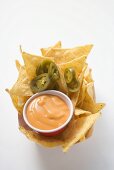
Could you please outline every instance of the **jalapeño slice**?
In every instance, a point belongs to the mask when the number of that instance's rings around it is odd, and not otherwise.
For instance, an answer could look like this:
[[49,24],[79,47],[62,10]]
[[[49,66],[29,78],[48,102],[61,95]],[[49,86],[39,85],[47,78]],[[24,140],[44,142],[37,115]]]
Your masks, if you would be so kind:
[[71,92],[77,92],[79,90],[80,84],[78,80],[76,79],[71,82],[72,83],[67,84],[68,90]]
[[59,70],[58,69],[55,63],[52,62],[50,65],[48,72],[48,74],[51,80],[56,81],[60,78]]
[[51,82],[48,76],[48,73],[44,73],[42,74],[41,74],[33,79],[30,84],[31,89],[33,93],[35,93],[43,91],[49,88],[50,88]]
[[39,66],[37,67],[36,71],[36,75],[38,75],[44,73],[48,73],[49,68],[51,63],[54,63],[50,60],[46,59],[45,60],[41,62]]
[[74,68],[66,68],[64,74],[65,79],[67,84],[71,83],[73,80],[74,82],[74,80],[76,76],[75,77],[75,72]]

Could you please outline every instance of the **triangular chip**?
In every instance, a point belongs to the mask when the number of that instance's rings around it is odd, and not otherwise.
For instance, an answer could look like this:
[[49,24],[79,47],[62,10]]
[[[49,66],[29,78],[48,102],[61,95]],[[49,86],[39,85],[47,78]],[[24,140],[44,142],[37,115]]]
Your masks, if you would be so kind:
[[76,58],[78,58],[82,56],[86,56],[87,57],[91,50],[93,46],[94,45],[89,44],[91,45],[82,46],[70,49],[52,49],[52,53],[54,57],[55,62],[58,64],[65,63],[70,61]]
[[80,57],[84,55],[88,56],[88,55],[90,52],[93,46],[94,45],[90,44],[88,45],[76,47],[72,49],[72,53],[74,54],[76,58]]
[[89,83],[87,86],[86,95],[85,93],[85,98],[84,98],[82,106],[79,106],[83,109],[89,111],[93,113],[95,113],[101,110],[105,105],[104,103],[96,103],[94,97],[94,89],[93,91],[91,87],[93,87],[93,83]]
[[59,65],[59,66],[64,73],[64,70],[67,68],[74,68],[77,76],[79,76],[79,75],[82,71],[82,70],[85,65],[86,60],[86,56],[81,56],[83,57],[78,58],[66,63],[60,64]]
[[84,99],[86,94],[87,86],[83,78],[83,82],[80,88],[80,91],[77,103],[77,106],[80,106],[78,107],[82,106],[83,102]]
[[87,132],[90,128],[95,122],[100,115],[100,112],[99,112],[95,114],[91,114],[91,115],[85,117],[79,118],[75,121],[70,122],[68,129],[65,130],[69,131],[67,130],[71,131],[67,134],[66,132],[66,135],[64,130],[64,139],[65,137],[64,141],[65,139],[63,146],[63,150],[64,152],[68,151],[69,148],[74,144],[80,140]]
[[43,59],[42,57],[33,55],[23,52],[22,55],[24,62],[27,74],[29,79],[31,80],[35,77],[36,73],[36,69],[40,62],[44,60]]
[[46,57],[50,57],[49,52],[50,54],[50,51],[54,48],[61,48],[61,41],[58,41],[54,46],[47,48],[41,48],[42,55]]
[[91,73],[92,71],[88,66],[85,72],[84,77],[85,79],[88,83],[93,82],[92,74]]
[[23,116],[19,114],[18,113],[19,128],[20,131],[25,134],[25,136],[29,138],[31,140],[37,143],[38,144],[48,147],[53,147],[58,146],[63,144],[63,138],[62,140],[61,135],[59,135],[52,137],[45,136],[40,134],[36,132],[31,130],[24,121]]
[[11,94],[9,90],[7,88],[6,90],[9,94],[12,100],[13,105],[14,105],[17,110],[19,114],[22,114],[24,105],[29,97],[25,96],[18,96]]
[[33,95],[32,90],[31,92],[30,85],[29,86],[30,82],[28,79],[27,74],[25,69],[26,68],[22,66],[19,71],[19,75],[17,81],[16,82],[10,90],[10,94],[17,96],[29,96]]
[[19,61],[17,59],[15,62],[17,70],[19,71],[21,68],[22,67]]
[[92,125],[92,126],[88,131],[85,136],[86,139],[92,136],[93,131],[94,129],[94,125]]
[[74,106],[74,108],[77,104],[80,92],[83,81],[84,73],[87,67],[87,65],[86,63],[81,73],[78,78],[78,79],[80,83],[80,87],[78,92],[74,93],[73,93],[70,95],[69,96]]
[[78,116],[82,115],[87,116],[91,114],[91,112],[81,109],[76,107],[75,110],[74,114],[76,115],[74,116]]

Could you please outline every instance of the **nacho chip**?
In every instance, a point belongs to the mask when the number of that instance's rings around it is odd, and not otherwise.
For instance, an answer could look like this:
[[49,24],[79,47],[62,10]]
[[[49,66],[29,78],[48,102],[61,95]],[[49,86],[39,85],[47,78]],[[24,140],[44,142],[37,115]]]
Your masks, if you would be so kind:
[[17,70],[19,71],[21,68],[22,67],[19,61],[17,59],[15,62]]
[[59,64],[59,66],[63,72],[65,72],[63,71],[67,68],[71,68],[70,67],[75,69],[75,70],[77,77],[79,76],[82,70],[85,65],[86,60],[86,56],[83,56],[77,59],[75,59],[69,62],[61,64]]
[[46,147],[55,147],[60,145],[63,144],[63,143],[64,142],[59,139],[52,137],[52,138],[37,134],[32,131],[28,130],[24,129],[26,128],[20,127],[19,126],[19,130],[23,133],[24,133],[27,138],[35,142],[36,143]]
[[83,82],[80,88],[80,91],[78,99],[77,104],[78,107],[82,106],[84,98],[85,98],[86,90],[87,90],[87,86],[84,80],[83,81]]
[[58,64],[69,62],[72,60],[76,59],[77,58],[81,58],[79,57],[85,56],[87,57],[91,50],[93,46],[94,45],[85,45],[87,46],[83,46],[70,49],[52,49],[52,53],[54,57],[54,61]]
[[86,137],[85,139],[85,135],[78,141],[81,142],[85,141]]
[[88,83],[87,86],[87,91],[88,95],[91,97],[91,101],[92,99],[94,103],[96,99],[95,94],[94,83],[92,82],[90,83]]
[[24,62],[27,74],[27,75],[29,79],[30,80],[31,80],[35,77],[36,73],[36,69],[38,65],[39,65],[42,60],[43,62],[43,58],[42,57],[33,55],[23,52],[22,55]]
[[61,64],[69,62],[74,59],[75,59],[75,56],[72,54],[70,49],[53,49],[52,51],[54,58],[55,63],[57,64]]
[[92,125],[92,126],[88,131],[85,136],[86,139],[92,136],[92,134],[94,129],[93,126],[95,125]]
[[41,48],[41,52],[43,56],[48,57],[50,57],[50,55],[49,55],[51,50],[54,48],[61,48],[61,41],[58,41],[53,47],[45,48]]
[[60,74],[60,79],[58,80],[58,84],[61,92],[62,92],[68,95],[68,90],[64,76],[64,73],[59,66],[58,67]]
[[80,93],[81,88],[83,81],[84,73],[87,67],[87,64],[84,65],[86,66],[84,66],[82,71],[78,78],[78,79],[80,83],[80,87],[78,92],[77,93],[73,93],[70,95],[69,96],[72,101],[72,102],[74,106],[74,108],[77,104]]
[[87,82],[88,83],[93,82],[92,73],[91,74],[92,71],[88,66],[85,72],[84,77]]
[[6,90],[9,94],[12,100],[12,102],[14,106],[17,110],[19,114],[22,114],[23,109],[24,105],[29,97],[25,96],[17,96],[10,93],[9,89],[6,89]]
[[73,48],[72,51],[72,52],[75,56],[76,58],[80,57],[84,55],[88,56],[90,52],[93,47],[93,45],[91,44],[83,46]]
[[67,131],[70,130],[70,133],[69,134],[65,134],[65,130],[64,133],[64,138],[65,140],[63,146],[63,152],[67,152],[70,147],[77,142],[85,135],[92,125],[93,125],[100,115],[100,112],[95,113],[97,114],[92,114],[88,116],[77,119],[77,120],[70,123],[68,128]]
[[68,62],[76,58],[78,58],[84,55],[88,56],[88,55],[90,52],[93,46],[94,45],[89,44],[91,45],[87,45],[74,48],[68,49],[63,49],[56,47],[49,48],[45,54],[46,57],[54,57],[54,59],[55,63],[59,64]]
[[75,110],[74,114],[76,115],[74,116],[78,116],[82,115],[87,116],[91,114],[91,112],[84,110],[81,109],[76,107]]
[[19,70],[19,74],[18,78],[16,82],[10,90],[10,94],[11,94],[15,96],[29,96],[33,95],[32,90],[31,92],[30,85],[29,87],[30,82],[27,77],[27,74],[24,66],[21,66]]
[[83,109],[89,111],[93,113],[95,113],[101,110],[101,108],[102,110],[105,105],[104,103],[96,103],[94,97],[95,99],[94,94],[94,90],[92,89],[93,85],[93,83],[89,83],[87,86],[86,95],[85,93],[85,98],[84,98],[82,106],[79,106]]

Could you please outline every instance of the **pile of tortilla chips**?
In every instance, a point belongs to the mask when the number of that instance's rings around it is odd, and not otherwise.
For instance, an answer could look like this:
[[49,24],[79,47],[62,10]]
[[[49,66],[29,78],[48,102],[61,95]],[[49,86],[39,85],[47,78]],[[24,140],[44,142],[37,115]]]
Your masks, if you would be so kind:
[[[45,48],[41,48],[41,56],[37,56],[26,53],[21,50],[22,57],[24,61],[23,67],[17,60],[16,62],[16,66],[18,70],[19,74],[18,78],[16,82],[10,90],[6,89],[9,93],[13,103],[16,108],[18,112],[19,127],[20,131],[26,135],[30,139],[35,142],[44,146],[51,147],[55,147],[59,145],[61,146],[63,151],[66,152],[72,145],[85,140],[92,135],[94,125],[97,119],[101,114],[100,110],[104,107],[104,103],[96,103],[95,97],[94,82],[92,78],[91,71],[87,64],[86,60],[93,46],[92,44],[88,45],[72,48],[65,49],[61,47],[61,43],[59,40],[53,47]],[[77,77],[80,82],[80,87],[79,92],[73,93],[69,96],[71,99],[75,108],[74,116],[64,131],[60,134],[56,136],[52,137],[47,137],[37,133],[30,129],[25,123],[23,119],[22,113],[23,111],[23,107],[28,98],[33,95],[33,94],[30,88],[30,82],[35,76],[36,69],[39,63],[45,59],[50,59],[56,63],[60,71],[60,79],[59,84],[60,82],[61,91],[67,94],[68,90],[65,81],[64,76],[64,72],[65,68],[72,67],[75,69]]]

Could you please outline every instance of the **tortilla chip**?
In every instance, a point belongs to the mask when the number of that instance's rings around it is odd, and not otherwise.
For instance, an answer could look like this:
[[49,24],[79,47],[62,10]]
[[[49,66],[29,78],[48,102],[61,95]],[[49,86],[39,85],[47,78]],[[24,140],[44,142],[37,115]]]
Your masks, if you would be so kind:
[[91,74],[92,71],[88,66],[85,72],[84,77],[87,82],[88,83],[93,82],[92,73]]
[[61,64],[66,63],[74,59],[74,57],[71,52],[71,50],[67,49],[53,49],[52,53],[53,51],[54,60],[56,64]]
[[87,116],[91,114],[91,112],[84,110],[81,109],[76,107],[75,110],[74,114],[76,115],[74,116],[78,116],[82,115]]
[[74,68],[77,76],[78,77],[82,71],[83,67],[85,66],[86,56],[81,56],[83,57],[78,58],[66,63],[60,64],[59,65],[59,66],[64,73],[65,69],[70,67]]
[[36,70],[37,66],[41,63],[39,62],[42,62],[44,58],[42,57],[33,55],[23,52],[22,55],[24,62],[27,74],[27,75],[30,81],[31,80],[36,76]]
[[19,61],[17,59],[15,62],[17,70],[19,71],[21,68],[22,67]]
[[69,62],[72,60],[76,59],[77,58],[81,58],[79,57],[85,56],[87,57],[91,50],[93,46],[94,45],[85,45],[87,46],[83,46],[69,49],[52,49],[52,52],[50,54],[54,56],[54,59],[55,63],[59,64]]
[[68,62],[76,58],[78,58],[84,55],[88,56],[88,55],[90,52],[93,46],[94,45],[89,44],[91,45],[87,45],[74,48],[68,49],[62,49],[57,47],[53,47],[48,49],[47,53],[45,53],[45,56],[48,57],[54,57],[54,59],[55,63],[59,64]]
[[95,92],[94,83],[92,82],[90,83],[88,83],[87,86],[87,92],[89,96],[90,96],[92,101],[95,102],[96,101]]
[[58,84],[61,92],[62,92],[68,95],[68,90],[64,76],[64,73],[59,66],[58,67],[60,74],[60,79],[58,80]]
[[87,131],[86,135],[85,135],[78,141],[81,142],[82,142],[91,137],[94,129],[93,127],[95,125],[92,125],[92,127]]
[[62,147],[63,147],[63,152],[67,152],[70,147],[81,139],[87,132],[90,128],[95,122],[100,115],[100,112],[95,113],[97,114],[92,114],[88,116],[80,118],[79,118],[76,120],[72,122],[72,120],[70,123],[68,128],[66,130],[68,131],[69,130],[71,131],[67,134],[66,135],[64,130],[64,143]]
[[6,90],[9,94],[12,100],[12,102],[14,106],[20,115],[21,113],[22,115],[23,109],[23,108],[26,102],[29,97],[23,96],[17,96],[10,93],[9,89],[6,89]]
[[93,83],[89,83],[87,86],[87,89],[85,94],[85,98],[84,98],[82,106],[79,107],[85,110],[89,111],[93,113],[95,113],[101,110],[101,108],[102,110],[105,105],[104,103],[96,103],[94,97],[95,99],[94,94],[94,90],[92,88],[93,86],[94,88]]
[[48,137],[41,135],[38,134],[33,132],[34,131],[27,130],[24,128],[20,126],[19,129],[22,133],[24,133],[26,137],[38,144],[42,145],[46,147],[55,147],[60,145],[64,142],[59,139],[52,137],[53,138],[49,137]]
[[88,131],[85,136],[86,139],[92,136],[92,134],[94,129],[93,125],[94,126],[93,124],[92,126]]
[[62,44],[61,46],[61,41],[58,41],[53,47],[45,48],[41,48],[41,51],[42,55],[46,57],[50,57],[50,55],[49,55],[51,50],[54,48],[61,48]]
[[84,101],[81,108],[87,111],[89,111],[93,113],[95,113],[103,109],[105,105],[104,103],[95,103],[93,102],[89,103],[88,99],[84,99]]
[[15,96],[32,96],[33,94],[30,88],[30,82],[27,77],[27,73],[26,72],[25,67],[21,66],[19,71],[19,75],[17,80],[15,84],[13,86],[10,91],[10,95],[11,94]]
[[85,141],[86,137],[85,139],[85,136],[84,136],[78,141],[81,142]]
[[78,107],[82,106],[84,98],[85,98],[86,91],[87,89],[87,84],[86,86],[84,79],[81,87],[80,86],[80,91],[78,99],[77,104]]
[[84,65],[86,66],[84,66],[82,71],[78,78],[78,79],[80,83],[80,87],[78,92],[77,93],[73,93],[70,95],[69,96],[72,102],[74,107],[77,105],[78,100],[80,92],[81,87],[83,82],[84,73],[87,67],[87,64]]
[[88,55],[90,52],[93,46],[94,45],[91,44],[83,46],[73,48],[72,51],[72,52],[75,56],[76,58],[80,57],[84,55],[88,56]]

